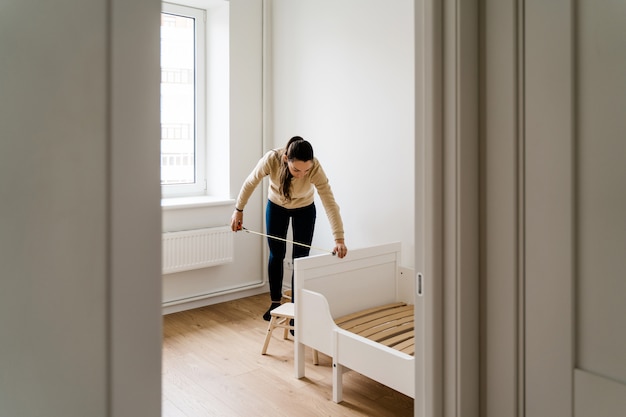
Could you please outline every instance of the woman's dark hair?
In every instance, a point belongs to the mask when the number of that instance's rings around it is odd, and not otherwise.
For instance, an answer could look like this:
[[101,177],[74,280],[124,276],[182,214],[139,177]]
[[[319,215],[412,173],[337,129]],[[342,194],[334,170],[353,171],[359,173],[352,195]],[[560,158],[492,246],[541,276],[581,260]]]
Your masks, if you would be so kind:
[[[299,136],[294,136],[288,141],[282,154],[287,156],[287,161],[292,161],[297,160],[306,162],[307,161],[313,160],[314,156],[313,149],[310,143]],[[282,155],[281,158],[282,166],[281,167],[280,176],[281,192],[287,201],[291,201],[290,188],[292,175],[288,168],[288,163],[282,160]]]

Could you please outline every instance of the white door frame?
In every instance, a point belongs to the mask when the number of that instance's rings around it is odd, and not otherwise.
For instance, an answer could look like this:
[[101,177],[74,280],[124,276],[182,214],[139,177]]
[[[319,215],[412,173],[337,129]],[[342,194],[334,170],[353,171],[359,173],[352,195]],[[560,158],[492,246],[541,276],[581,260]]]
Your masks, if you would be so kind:
[[478,102],[478,2],[451,0],[415,0],[416,88],[416,269],[424,273],[424,369],[420,369],[420,361],[416,361],[417,397],[423,396],[423,403],[415,402],[415,416],[479,416],[479,263],[479,203],[478,182],[479,162],[478,129],[479,125]]

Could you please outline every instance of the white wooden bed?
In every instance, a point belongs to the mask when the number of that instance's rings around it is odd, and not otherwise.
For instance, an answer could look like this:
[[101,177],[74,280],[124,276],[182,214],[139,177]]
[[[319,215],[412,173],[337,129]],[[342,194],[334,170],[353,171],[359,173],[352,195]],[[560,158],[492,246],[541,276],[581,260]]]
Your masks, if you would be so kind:
[[[342,374],[345,367],[353,370],[415,399],[415,375],[414,356],[341,328],[336,322],[339,318],[375,307],[398,302],[414,305],[415,289],[413,271],[400,267],[400,243],[392,243],[360,249],[352,250],[342,260],[330,254],[296,259],[294,263],[295,311],[296,328],[295,337],[295,369],[297,378],[303,378],[305,373],[304,347],[308,346],[333,358],[333,401],[342,402]],[[413,319],[408,323],[405,314],[404,324],[410,333],[413,326]],[[411,352],[411,341],[404,341],[401,346]]]

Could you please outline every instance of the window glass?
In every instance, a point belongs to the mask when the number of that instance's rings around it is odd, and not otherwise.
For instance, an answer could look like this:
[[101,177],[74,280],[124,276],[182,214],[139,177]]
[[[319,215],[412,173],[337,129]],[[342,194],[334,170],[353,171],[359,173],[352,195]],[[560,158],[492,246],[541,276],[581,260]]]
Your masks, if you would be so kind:
[[224,0],[179,0],[184,4],[162,3],[161,26],[161,162],[161,189],[163,199],[198,196],[223,197],[229,195],[229,179],[227,173],[229,169],[229,85],[229,45],[230,21],[229,2]]
[[162,13],[161,26],[161,184],[194,184],[196,180],[196,126],[195,104],[196,100],[195,69],[195,18],[167,13]]

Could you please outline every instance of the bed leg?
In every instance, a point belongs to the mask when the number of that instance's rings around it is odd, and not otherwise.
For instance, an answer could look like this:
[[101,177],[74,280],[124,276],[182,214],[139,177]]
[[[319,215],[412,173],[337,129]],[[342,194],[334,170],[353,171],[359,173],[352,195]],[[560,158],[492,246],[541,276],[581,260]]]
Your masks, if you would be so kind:
[[333,357],[333,400],[335,403],[339,403],[343,401],[342,394],[342,382],[343,366],[335,362]]
[[305,377],[305,364],[304,345],[300,343],[295,344],[294,354],[295,374],[298,379]]

